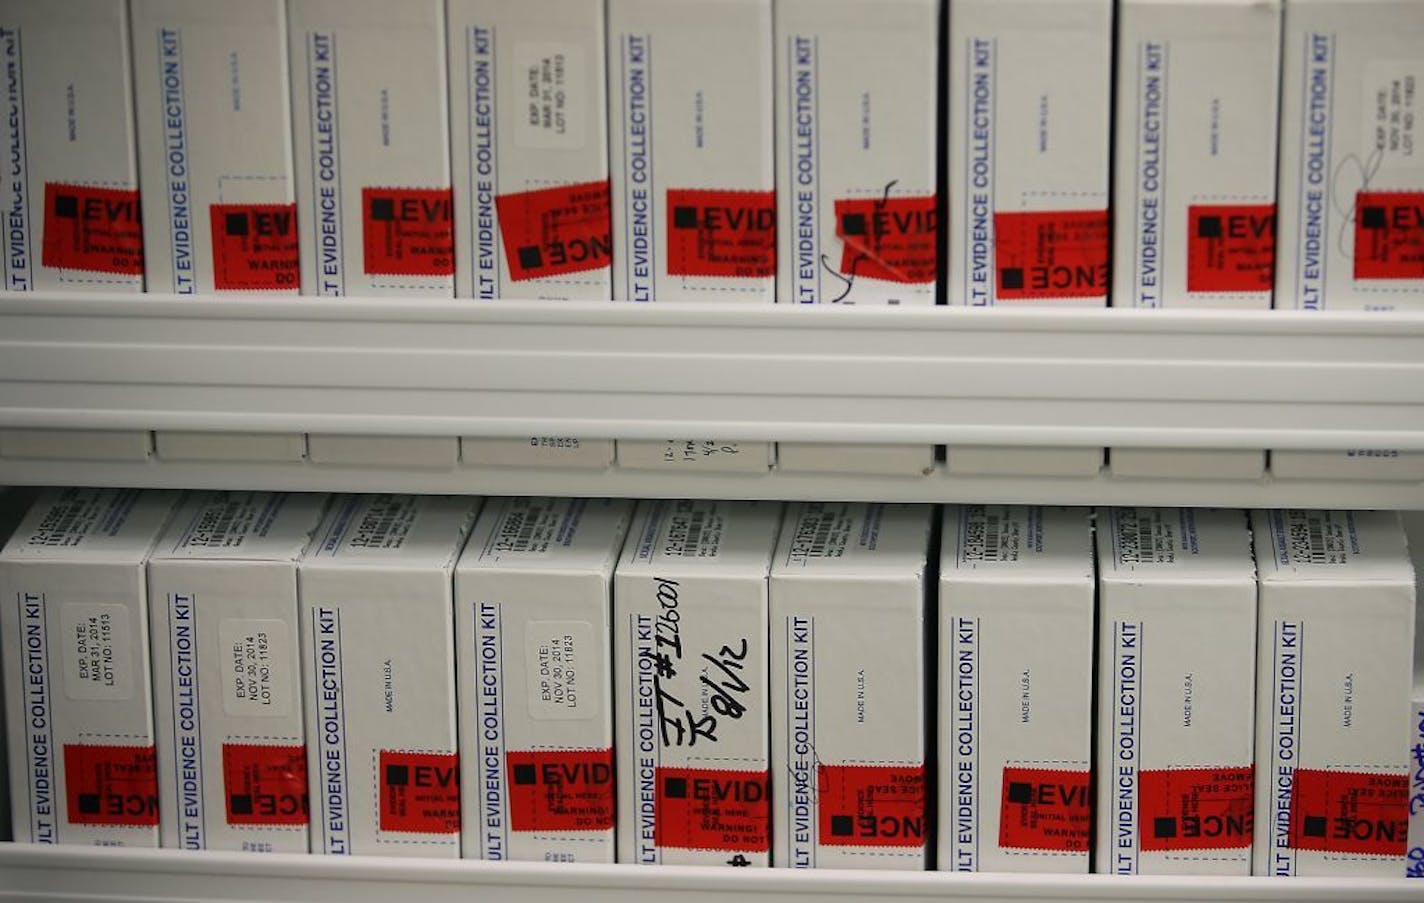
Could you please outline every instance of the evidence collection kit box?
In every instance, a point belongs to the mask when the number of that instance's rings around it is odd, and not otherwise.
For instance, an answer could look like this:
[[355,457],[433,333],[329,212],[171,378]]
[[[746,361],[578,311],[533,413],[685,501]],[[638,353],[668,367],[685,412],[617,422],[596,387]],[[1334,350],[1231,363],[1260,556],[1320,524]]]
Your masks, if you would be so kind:
[[324,295],[453,297],[455,264],[447,114],[445,12],[442,0],[287,0],[302,294]]
[[480,504],[477,498],[380,494],[344,497],[327,513],[298,570],[308,771],[311,783],[311,850],[318,853],[459,858],[461,822],[457,746],[452,580],[455,564]]
[[297,292],[299,285],[298,238],[294,189],[285,1],[277,0],[232,3],[225,0],[131,0],[132,44],[141,172],[146,284],[148,291],[189,294],[231,290]]
[[791,507],[786,514],[770,575],[771,727],[773,861],[778,867],[809,868],[926,869],[930,820],[927,804],[927,655],[926,570],[934,507],[923,505],[844,503],[803,503]]
[[309,801],[298,618],[297,565],[323,514],[325,495],[254,492],[213,492],[189,494],[148,559],[149,614],[153,651],[154,708],[157,731],[161,845],[170,848],[306,853],[309,848]]
[[1280,127],[1279,192],[1280,213],[1274,306],[1287,309],[1424,310],[1424,159],[1418,89],[1424,74],[1424,15],[1417,0],[1289,0],[1285,6]]
[[1260,614],[1257,737],[1259,772],[1256,794],[1255,874],[1276,876],[1347,875],[1398,877],[1404,874],[1412,754],[1411,733],[1402,717],[1413,686],[1412,662],[1416,586],[1397,512],[1285,510],[1255,511],[1253,520],[1260,576]]
[[[936,99],[940,0],[777,0],[774,7],[777,222],[777,301],[796,304],[934,305],[940,240],[936,187],[937,138]],[[778,445],[778,468],[787,471],[883,473],[917,476],[933,467],[933,447],[928,445],[851,445],[784,441]]]
[[1215,307],[1237,309],[1270,309],[1274,275],[1275,235],[1275,174],[1281,14],[1280,0],[1168,0],[1119,0],[1116,84],[1113,305],[1136,307]]
[[608,300],[611,296],[611,239],[605,75],[605,20],[602,0],[447,0],[447,29],[456,233],[458,240],[455,271],[457,297],[580,300]]
[[138,292],[144,289],[144,252],[135,143],[127,0],[8,0],[0,10],[0,56],[6,71],[5,117],[0,129],[7,155],[6,177],[0,180],[0,208],[5,211],[4,289],[11,292],[36,290]]
[[15,840],[32,842],[154,847],[159,846],[159,797],[150,670],[146,559],[172,514],[178,497],[175,493],[103,489],[48,490],[39,497],[0,554],[0,635],[2,639],[12,823]]
[[1094,632],[1094,582],[1092,529],[1089,509],[990,505],[946,506],[940,552],[939,615],[939,801],[938,868],[947,871],[1085,872],[1089,871],[1091,727]]
[[947,0],[949,62],[948,133],[948,302],[953,305],[1046,304],[1094,307],[1108,303],[1108,209],[1113,19],[1113,0]]
[[641,503],[615,575],[613,631],[618,792],[617,860],[624,863],[753,866],[768,866],[771,845],[770,752],[768,697],[768,576],[780,523],[781,503],[680,500]]
[[777,299],[796,304],[934,304],[938,250],[935,113],[940,0],[777,0],[774,11],[777,214]]
[[1110,874],[1251,874],[1253,829],[1254,699],[1257,588],[1250,533],[1242,511],[1221,509],[1109,508],[1098,511],[1098,576],[1099,586],[1096,855],[1095,870]]
[[[772,0],[608,0],[608,51],[613,241],[613,299],[640,302],[774,302],[776,269],[776,212],[773,154]],[[724,472],[766,471],[775,459],[772,443],[680,438],[663,441],[618,441],[618,463],[631,468],[675,467]]]
[[455,571],[455,591],[464,855],[468,858],[568,862],[614,862],[615,813],[611,644],[613,575],[633,511],[627,500],[512,497],[488,502]]

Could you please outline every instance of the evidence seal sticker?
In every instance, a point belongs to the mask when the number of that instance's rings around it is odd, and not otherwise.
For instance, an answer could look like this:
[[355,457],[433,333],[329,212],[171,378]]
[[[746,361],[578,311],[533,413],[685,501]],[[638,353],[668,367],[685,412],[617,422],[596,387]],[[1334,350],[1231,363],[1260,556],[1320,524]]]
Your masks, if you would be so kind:
[[229,825],[306,825],[309,817],[309,804],[305,747],[301,745],[268,745],[224,744],[222,752],[226,818]]
[[1003,770],[999,833],[999,845],[1006,848],[1083,852],[1089,850],[1090,828],[1090,771],[1005,766]]
[[1145,851],[1165,851],[1219,849],[1250,849],[1253,839],[1253,766],[1236,767],[1142,770],[1139,775],[1140,850]]
[[1275,206],[1271,204],[1254,205],[1191,205],[1188,212],[1187,261],[1187,288],[1189,292],[1269,292],[1273,287],[1275,250]]
[[157,826],[159,822],[158,788],[155,750],[153,746],[132,746],[65,744],[64,759],[68,820],[75,824],[139,827]]
[[450,276],[454,270],[454,249],[452,219],[452,195],[450,189],[386,188],[362,188],[364,271],[367,275]]
[[138,276],[144,273],[142,227],[138,190],[116,189],[46,182],[45,188],[42,262],[45,267]]
[[381,831],[444,834],[458,833],[460,827],[460,814],[457,755],[453,754],[381,750],[379,754],[379,827]]
[[1354,247],[1354,279],[1424,279],[1424,192],[1361,192],[1356,195]]
[[761,278],[775,276],[775,193],[770,191],[689,190],[669,189],[667,193],[668,225],[668,271],[670,275],[689,276]]
[[764,852],[768,849],[770,833],[769,772],[660,767],[657,772],[655,805],[658,813],[655,842],[659,847],[720,850],[732,852]]
[[1071,210],[1067,211],[995,212],[995,249],[998,280],[997,297],[1002,300],[1022,300],[1065,297],[1105,297],[1108,291],[1109,219],[1106,210]]
[[1404,857],[1408,824],[1408,777],[1403,774],[1389,774],[1295,769],[1290,820],[1290,843],[1293,848],[1344,854],[1360,854]]
[[276,290],[297,291],[299,284],[299,256],[295,204],[215,204],[210,207],[214,285],[219,290]]
[[563,275],[608,267],[611,263],[611,223],[609,182],[605,180],[502,195],[495,199],[511,279],[518,281]]
[[839,272],[845,276],[864,277],[900,283],[932,283],[936,275],[938,240],[937,197],[929,196],[870,199],[839,199],[835,201],[836,235],[844,243]]
[[516,831],[600,831],[614,828],[613,752],[610,748],[602,750],[558,750],[510,751],[507,755],[510,782],[509,805],[511,828]]
[[819,841],[826,846],[863,846],[918,847],[925,843],[925,775],[923,766],[894,766],[822,765],[818,767],[819,823]]

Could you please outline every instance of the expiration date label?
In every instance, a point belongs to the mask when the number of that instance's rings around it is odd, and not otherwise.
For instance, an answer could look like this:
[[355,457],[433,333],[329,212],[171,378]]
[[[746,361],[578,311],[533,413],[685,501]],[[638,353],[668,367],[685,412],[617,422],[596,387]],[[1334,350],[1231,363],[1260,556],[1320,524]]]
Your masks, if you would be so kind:
[[61,610],[62,649],[66,692],[69,698],[77,700],[119,700],[131,698],[133,688],[130,612],[125,605],[106,603],[66,603]]
[[1417,60],[1374,60],[1367,65],[1362,104],[1364,148],[1373,148],[1382,165],[1388,167],[1405,166],[1424,167],[1424,148],[1420,144],[1424,129],[1420,116],[1424,101],[1419,94],[1424,78],[1424,66]]
[[517,147],[536,149],[577,149],[583,147],[586,127],[585,88],[588,78],[583,50],[576,44],[560,42],[521,43],[514,46],[515,90],[519,99],[515,107],[515,139]]
[[599,656],[592,623],[580,621],[533,621],[526,624],[525,637],[526,661],[530,716],[541,720],[586,720],[600,715],[597,666]]
[[292,692],[289,659],[292,653],[288,632],[290,628],[286,622],[276,619],[223,619],[219,625],[219,640],[223,663],[224,709],[229,716],[284,716],[290,713]]

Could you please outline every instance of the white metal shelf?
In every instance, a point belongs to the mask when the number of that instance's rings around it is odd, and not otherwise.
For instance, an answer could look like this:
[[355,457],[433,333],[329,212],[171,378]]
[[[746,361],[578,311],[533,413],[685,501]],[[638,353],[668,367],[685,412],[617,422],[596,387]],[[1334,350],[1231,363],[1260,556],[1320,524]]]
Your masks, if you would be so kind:
[[1136,877],[715,869],[711,868],[611,866],[286,855],[266,855],[0,844],[0,900],[109,901],[286,901],[308,903],[387,903],[403,899],[431,903],[480,901],[526,903],[712,903],[790,903],[797,900],[854,900],[863,903],[909,903],[939,901],[1164,901],[1228,903],[1235,901],[1418,901],[1421,883],[1402,879],[1308,879]]
[[59,485],[81,482],[85,485],[164,488],[259,489],[293,491],[383,491],[454,494],[595,496],[643,498],[703,497],[784,500],[850,500],[1083,505],[1118,504],[1194,506],[1424,509],[1424,483],[1322,480],[1208,480],[1122,479],[1105,471],[1094,477],[990,477],[950,475],[941,468],[926,478],[772,472],[759,475],[701,473],[669,470],[576,470],[455,467],[448,469],[414,469],[349,467],[303,462],[269,463],[164,461],[128,462],[15,460],[0,460],[0,485]]
[[574,435],[656,439],[686,435],[751,440],[1272,448],[1424,448],[1424,314],[1067,310],[875,309],[564,303],[48,296],[0,295],[0,425],[16,427],[362,433],[421,435]]

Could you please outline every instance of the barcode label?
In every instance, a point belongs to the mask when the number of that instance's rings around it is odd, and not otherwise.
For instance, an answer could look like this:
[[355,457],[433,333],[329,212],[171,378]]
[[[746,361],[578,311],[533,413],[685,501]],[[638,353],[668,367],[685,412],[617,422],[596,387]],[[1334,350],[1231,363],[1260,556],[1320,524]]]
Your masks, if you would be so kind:
[[510,500],[503,516],[487,541],[482,557],[509,554],[539,555],[548,552],[555,535],[559,519],[559,513],[547,498],[518,498]]
[[1154,563],[1169,564],[1174,562],[1177,544],[1173,524],[1163,516],[1160,510],[1147,508],[1119,508],[1114,510],[1116,525],[1116,564],[1123,565]]
[[849,539],[852,520],[850,506],[845,504],[808,504],[803,506],[797,522],[787,558],[789,562],[799,562],[803,564],[814,559],[838,558],[844,556]]
[[1278,537],[1286,563],[1297,565],[1344,565],[1348,560],[1344,525],[1336,522],[1336,517],[1346,517],[1345,512],[1337,512],[1291,509],[1284,512],[1284,529]]
[[962,508],[959,559],[961,563],[988,563],[1017,561],[1020,555],[1022,526],[1011,514],[1011,509],[1005,506],[990,506],[970,505]]
[[677,502],[666,520],[667,527],[662,552],[665,556],[691,558],[705,558],[716,557],[719,553],[724,519],[715,503],[701,503]]
[[92,531],[99,513],[98,503],[100,490],[68,490],[62,493],[44,516],[36,529],[26,540],[26,546],[61,547],[75,545]]
[[418,497],[399,495],[379,495],[374,497],[361,516],[347,543],[349,547],[367,549],[397,549],[402,547],[417,516],[419,501]]
[[252,529],[257,513],[257,509],[251,496],[245,493],[238,496],[223,498],[203,510],[179,543],[179,548],[202,548],[206,549],[240,547]]

